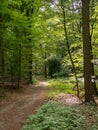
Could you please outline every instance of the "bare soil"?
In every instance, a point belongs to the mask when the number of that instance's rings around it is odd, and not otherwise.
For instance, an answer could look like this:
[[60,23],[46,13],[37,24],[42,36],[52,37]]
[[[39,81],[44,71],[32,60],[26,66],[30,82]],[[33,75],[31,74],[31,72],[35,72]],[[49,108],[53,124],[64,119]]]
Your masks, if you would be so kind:
[[47,82],[43,81],[40,81],[37,85],[33,86],[32,84],[26,85],[21,89],[17,92],[8,93],[7,95],[8,99],[4,99],[0,100],[0,130],[21,130],[22,126],[26,120],[29,115],[36,113],[37,109],[46,101],[48,89],[47,86]]
[[68,106],[77,105],[79,105],[83,102],[75,95],[68,94],[62,93],[59,94],[54,97],[54,101],[55,100],[59,102]]
[[[0,130],[21,130],[28,116],[33,114],[36,113],[36,112],[41,105],[45,103],[46,100],[47,102],[48,84],[46,81],[39,81],[38,84],[33,86],[32,84],[22,86],[22,88],[18,90],[16,90],[8,89],[11,90],[7,93],[6,94],[5,99],[0,100]],[[82,103],[82,101],[75,95],[68,94],[62,93],[61,93],[57,95],[52,99],[64,104],[65,104],[69,106],[74,105],[78,105]]]

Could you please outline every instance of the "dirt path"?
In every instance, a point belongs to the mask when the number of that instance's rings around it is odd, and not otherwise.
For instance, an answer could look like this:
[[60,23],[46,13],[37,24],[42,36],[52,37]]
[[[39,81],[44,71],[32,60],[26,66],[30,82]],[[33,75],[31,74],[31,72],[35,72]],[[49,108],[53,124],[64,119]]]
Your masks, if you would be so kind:
[[19,94],[19,93],[13,95],[12,98],[9,99],[11,100],[1,103],[0,108],[0,130],[21,130],[21,128],[24,122],[28,116],[36,112],[36,111],[44,102],[45,101],[48,90],[47,87],[47,82],[43,81],[40,81],[35,87],[31,86],[33,85],[25,86],[25,88],[23,92]]

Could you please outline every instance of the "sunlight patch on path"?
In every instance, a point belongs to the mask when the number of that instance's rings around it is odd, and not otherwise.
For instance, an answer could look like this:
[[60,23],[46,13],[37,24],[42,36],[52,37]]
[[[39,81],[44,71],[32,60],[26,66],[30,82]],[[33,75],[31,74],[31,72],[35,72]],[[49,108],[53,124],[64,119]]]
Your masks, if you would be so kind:
[[46,88],[47,86],[48,88],[49,83],[46,81],[39,81],[39,84],[38,82],[37,86],[41,86]]

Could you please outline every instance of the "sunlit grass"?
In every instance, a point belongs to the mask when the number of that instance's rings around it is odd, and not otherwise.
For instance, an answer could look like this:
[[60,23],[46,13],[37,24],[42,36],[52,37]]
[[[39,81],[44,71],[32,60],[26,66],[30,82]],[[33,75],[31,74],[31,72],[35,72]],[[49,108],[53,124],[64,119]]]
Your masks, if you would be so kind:
[[[75,79],[73,76],[71,77],[60,79],[52,79],[48,81],[50,90],[49,95],[49,97],[53,96],[59,93],[62,93],[75,94],[76,96],[77,92],[77,87],[75,85]],[[81,94],[85,93],[83,91],[83,82],[80,80],[79,82],[80,94]]]

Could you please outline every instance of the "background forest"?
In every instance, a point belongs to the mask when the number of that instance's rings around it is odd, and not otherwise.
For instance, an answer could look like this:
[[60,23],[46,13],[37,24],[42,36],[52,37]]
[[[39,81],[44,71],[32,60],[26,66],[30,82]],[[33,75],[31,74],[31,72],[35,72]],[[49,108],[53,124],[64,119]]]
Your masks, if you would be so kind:
[[[81,82],[84,75],[83,72],[83,51],[82,24],[82,4],[81,0],[65,0],[67,1],[61,0],[62,1],[56,0],[46,0],[42,1],[38,0],[34,1],[35,0],[0,0],[0,82],[1,88],[5,85],[3,84],[10,82],[13,87],[19,88],[20,82],[25,81],[29,83],[34,82],[35,76],[41,76],[53,78],[62,77],[68,77],[74,75],[75,77],[77,89],[78,90],[79,79]],[[89,7],[89,12],[90,16],[89,20],[90,28],[91,54],[92,56],[91,60],[93,65],[94,65],[94,69],[92,74],[93,78],[92,80],[95,82],[96,77],[94,76],[98,74],[98,65],[97,67],[98,61],[97,59],[98,55],[98,38],[97,34],[98,26],[98,4],[97,0],[90,0]]]
[[[0,0],[0,129],[4,130],[8,130],[12,129],[15,130],[19,129],[25,130],[29,129],[30,130],[98,130],[98,81],[97,83],[98,77],[98,0]],[[25,124],[26,116],[34,114],[28,118]],[[44,103],[42,107],[41,106]]]

